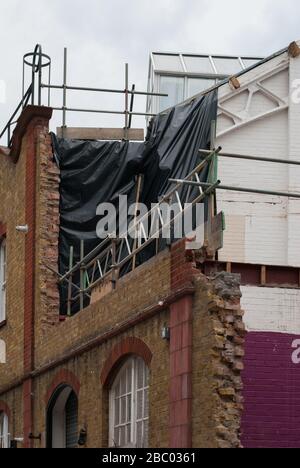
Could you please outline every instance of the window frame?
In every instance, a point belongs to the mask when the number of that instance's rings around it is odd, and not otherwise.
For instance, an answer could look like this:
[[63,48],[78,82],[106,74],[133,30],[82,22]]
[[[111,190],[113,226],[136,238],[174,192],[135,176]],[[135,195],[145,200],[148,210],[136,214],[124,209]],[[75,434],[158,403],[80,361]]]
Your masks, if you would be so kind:
[[9,418],[6,412],[2,411],[0,411],[0,449],[8,449],[10,445],[9,420]]
[[[109,447],[128,448],[138,448],[137,426],[138,422],[142,422],[143,432],[143,448],[147,448],[148,442],[144,440],[145,425],[147,425],[147,433],[149,433],[149,368],[141,357],[133,356],[127,358],[116,376],[112,385],[109,391]],[[126,398],[130,395],[131,405],[131,418],[124,423],[119,422],[117,425],[115,421],[116,411],[116,407],[115,403],[116,399]],[[115,429],[128,426],[130,423],[130,442],[123,446],[116,445],[114,438]],[[127,386],[124,394],[120,390],[120,393],[117,397],[116,395],[116,390],[119,385],[121,389],[121,379],[123,378],[127,379],[127,371],[129,368],[131,372],[131,391],[127,393]],[[137,400],[138,392],[143,392],[143,398],[142,411],[143,417],[138,419],[137,410]],[[142,364],[143,380],[143,386],[138,389],[139,364]],[[145,400],[144,395],[147,391],[148,411],[146,418],[145,416]],[[121,403],[119,409],[119,414],[121,414]],[[127,385],[126,380],[124,385]]]
[[0,238],[0,324],[6,321],[6,304],[7,282],[7,244],[6,239],[7,238],[4,237]]

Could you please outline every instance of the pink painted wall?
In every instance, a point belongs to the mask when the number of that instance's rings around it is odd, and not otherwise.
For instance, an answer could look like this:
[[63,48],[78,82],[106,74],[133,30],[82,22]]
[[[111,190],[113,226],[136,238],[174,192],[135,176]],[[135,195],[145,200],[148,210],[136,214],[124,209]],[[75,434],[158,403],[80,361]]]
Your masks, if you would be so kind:
[[300,357],[300,352],[294,351],[295,340],[300,340],[300,336],[285,334],[265,332],[249,332],[246,339],[245,369],[243,373],[244,391],[244,411],[242,421],[242,445],[247,448],[300,448],[300,364],[293,363],[292,356]]

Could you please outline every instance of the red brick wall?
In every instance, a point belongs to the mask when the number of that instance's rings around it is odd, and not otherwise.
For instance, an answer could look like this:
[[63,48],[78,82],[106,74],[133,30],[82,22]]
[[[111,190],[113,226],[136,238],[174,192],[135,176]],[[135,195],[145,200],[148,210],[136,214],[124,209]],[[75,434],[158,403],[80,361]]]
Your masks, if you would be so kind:
[[243,373],[244,393],[244,410],[242,420],[242,445],[247,448],[300,448],[300,365],[294,364],[292,360],[293,349],[292,344],[294,340],[300,337],[284,333],[256,332],[248,332],[246,339],[245,369]]

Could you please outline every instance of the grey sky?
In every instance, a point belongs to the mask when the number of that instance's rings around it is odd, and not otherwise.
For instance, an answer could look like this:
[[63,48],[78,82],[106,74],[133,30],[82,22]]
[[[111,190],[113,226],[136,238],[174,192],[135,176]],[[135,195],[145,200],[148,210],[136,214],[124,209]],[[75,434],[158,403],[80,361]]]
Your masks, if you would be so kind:
[[[53,82],[61,84],[63,47],[67,46],[69,50],[69,84],[124,88],[124,62],[129,61],[130,83],[136,83],[138,89],[146,89],[149,54],[150,50],[251,55],[268,55],[284,47],[293,40],[300,39],[300,4],[298,0],[253,0],[249,1],[231,0],[126,0],[25,0],[2,0],[0,10],[0,79],[7,83],[6,103],[0,105],[0,129],[4,124],[20,99],[22,59],[24,53],[32,50],[36,43],[41,43],[45,52],[52,56],[53,64]],[[69,101],[70,105],[98,108],[123,109],[122,99],[103,95],[83,95],[73,94]],[[69,116],[68,125],[96,125],[100,126],[123,125],[119,118],[81,114]],[[145,110],[145,100],[140,98],[136,109]],[[143,125],[143,120],[135,119],[134,126]],[[58,94],[54,92],[53,103],[59,103]],[[59,114],[53,121],[53,126],[59,122]]]

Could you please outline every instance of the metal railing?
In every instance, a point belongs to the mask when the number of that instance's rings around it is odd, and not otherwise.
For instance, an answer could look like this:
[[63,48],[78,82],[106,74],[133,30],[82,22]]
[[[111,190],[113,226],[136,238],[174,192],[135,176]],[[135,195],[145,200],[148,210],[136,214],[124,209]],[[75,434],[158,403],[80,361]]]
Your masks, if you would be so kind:
[[[158,96],[167,97],[168,94],[143,91],[136,90],[135,85],[129,86],[129,66],[125,63],[125,70],[124,89],[116,89],[75,86],[70,85],[67,81],[68,73],[68,49],[64,47],[63,73],[63,84],[51,84],[51,58],[47,55],[43,53],[41,45],[37,45],[32,53],[25,54],[23,58],[22,100],[1,133],[0,138],[7,134],[7,147],[11,146],[12,127],[17,123],[17,115],[27,106],[29,102],[33,105],[43,105],[42,93],[43,89],[49,90],[46,105],[51,106],[51,90],[62,90],[63,94],[62,99],[62,106],[52,106],[53,110],[62,112],[62,136],[64,136],[67,125],[67,116],[68,112],[119,115],[124,115],[124,139],[128,140],[128,130],[131,128],[133,116],[139,116],[152,117],[156,115],[148,113],[134,111],[135,96]],[[120,110],[106,109],[78,108],[68,107],[67,104],[68,91],[75,91],[118,94],[124,94],[124,109]],[[25,84],[26,66],[31,68],[31,82],[26,92],[25,89]],[[43,82],[43,69],[48,68],[48,83]]]
[[22,97],[22,99],[13,113],[11,117],[0,134],[0,140],[6,134],[7,141],[7,145],[8,149],[11,145],[12,141],[12,128],[17,122],[16,116],[22,111],[24,107],[26,107],[29,101],[32,96],[32,85],[30,85],[26,92]]
[[[42,72],[44,68],[48,68],[49,72],[48,77],[49,84],[50,84],[51,74],[51,58],[42,52],[42,47],[38,43],[32,53],[28,53],[23,56],[22,94],[22,98],[16,109],[0,134],[0,140],[5,134],[7,141],[7,147],[10,147],[12,143],[12,128],[18,123],[18,118],[23,110],[29,103],[32,104],[42,105]],[[25,69],[27,65],[31,70],[31,81],[26,91],[25,88]],[[49,88],[48,97],[48,105],[50,105],[50,90]],[[36,92],[38,96],[36,100]]]
[[[59,85],[41,83],[41,88],[61,90],[63,91],[63,105],[60,107],[53,107],[53,110],[62,112],[62,134],[64,137],[64,130],[66,129],[67,115],[68,112],[75,112],[118,115],[124,115],[124,125],[125,135],[124,139],[128,139],[128,134],[126,134],[127,130],[131,128],[132,116],[141,116],[152,117],[156,115],[156,114],[141,112],[135,112],[133,109],[135,96],[158,96],[167,97],[168,94],[143,91],[136,90],[135,85],[129,86],[129,67],[127,63],[125,65],[125,70],[124,89],[117,89],[101,88],[77,86],[72,86],[67,84],[68,68],[68,55],[67,48],[64,49],[63,80],[63,84]],[[78,91],[103,93],[120,94],[124,94],[124,110],[117,110],[77,108],[67,107],[67,91]]]

